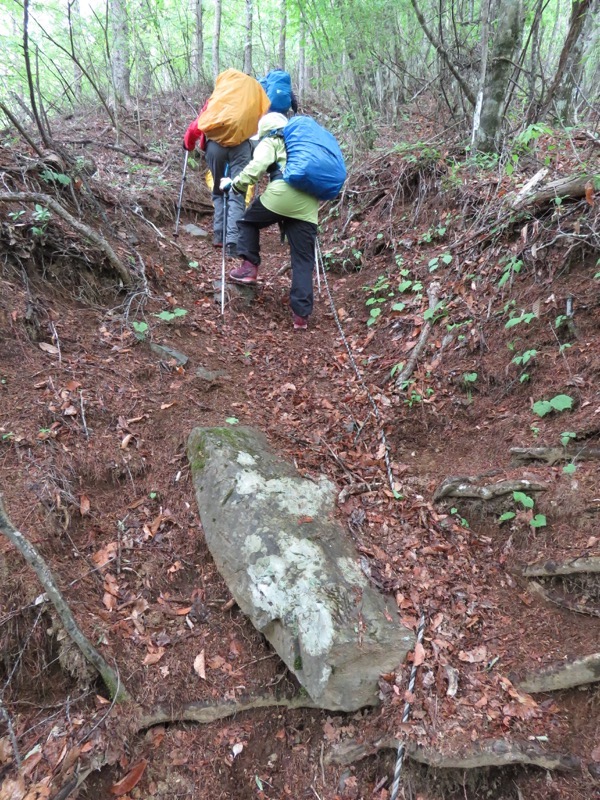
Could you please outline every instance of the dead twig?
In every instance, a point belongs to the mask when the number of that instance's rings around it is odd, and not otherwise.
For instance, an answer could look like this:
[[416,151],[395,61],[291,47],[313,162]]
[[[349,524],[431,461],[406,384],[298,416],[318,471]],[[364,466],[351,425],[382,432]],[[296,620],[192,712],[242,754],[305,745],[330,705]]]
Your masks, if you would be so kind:
[[418,359],[425,347],[434,323],[434,319],[433,315],[439,300],[439,294],[441,290],[440,284],[434,281],[430,286],[427,292],[429,300],[429,310],[432,316],[424,324],[417,342],[406,365],[399,374],[396,379],[395,384],[396,389],[402,390],[404,384],[409,378],[414,370]]

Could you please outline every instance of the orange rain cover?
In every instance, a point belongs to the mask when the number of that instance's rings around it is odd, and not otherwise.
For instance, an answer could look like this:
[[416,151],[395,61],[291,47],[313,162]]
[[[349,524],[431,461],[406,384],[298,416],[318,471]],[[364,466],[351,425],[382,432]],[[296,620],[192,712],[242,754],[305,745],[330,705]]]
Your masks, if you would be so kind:
[[270,102],[263,88],[256,79],[235,69],[228,69],[217,77],[214,91],[209,99],[207,107],[198,118],[198,128],[204,132],[208,138],[225,147],[232,147],[240,144],[256,133],[259,119],[269,110]]

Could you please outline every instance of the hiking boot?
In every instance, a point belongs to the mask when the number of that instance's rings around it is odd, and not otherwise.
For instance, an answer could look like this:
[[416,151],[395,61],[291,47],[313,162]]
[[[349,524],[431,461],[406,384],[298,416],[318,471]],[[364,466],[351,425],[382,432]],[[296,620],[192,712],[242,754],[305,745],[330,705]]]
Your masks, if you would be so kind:
[[226,253],[227,257],[232,258],[238,258],[237,249],[237,244],[232,242],[226,243]]
[[213,247],[218,248],[222,248],[223,246],[223,235],[221,234],[215,233],[213,236]]
[[253,264],[247,260],[243,260],[240,266],[230,272],[229,276],[232,281],[243,284],[253,284],[257,282],[258,266]]
[[308,317],[303,317],[299,315],[292,311],[293,326],[294,330],[306,330],[308,326]]

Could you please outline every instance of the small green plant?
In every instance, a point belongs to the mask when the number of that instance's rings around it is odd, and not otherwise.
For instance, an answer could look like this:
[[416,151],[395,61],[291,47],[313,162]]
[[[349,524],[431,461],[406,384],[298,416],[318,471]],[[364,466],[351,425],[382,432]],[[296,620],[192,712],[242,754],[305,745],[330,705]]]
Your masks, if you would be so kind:
[[522,354],[514,356],[511,362],[519,366],[523,366],[535,358],[538,353],[537,349],[531,349],[523,352]]
[[149,329],[149,327],[147,323],[143,321],[133,321],[132,324],[136,338],[140,341],[144,341],[146,339],[146,335]]
[[188,266],[193,269],[198,269],[199,267],[199,262],[193,260],[188,262]]
[[431,308],[426,309],[423,315],[423,319],[426,321],[430,320],[434,323],[439,319],[447,315],[448,312],[446,308],[445,302],[442,300],[440,300],[433,309]]
[[49,183],[54,184],[58,183],[65,186],[70,184],[71,180],[70,176],[63,173],[57,173],[46,169],[40,173],[42,179]]
[[536,318],[535,313],[531,312],[521,312],[521,315],[518,317],[511,317],[506,323],[504,328],[508,329],[512,328],[522,323],[529,324],[532,320]]
[[26,214],[26,210],[22,209],[21,210],[9,212],[8,214],[9,218],[13,220],[13,221],[17,221]]
[[49,210],[39,204],[35,204],[35,210],[32,216],[37,225],[32,226],[31,230],[34,236],[41,236],[45,233],[46,227],[51,215]]
[[478,378],[478,372],[467,372],[462,374],[462,378],[463,384],[466,389],[468,401],[470,404],[472,401],[472,389],[476,382]]
[[225,422],[230,425],[236,425],[239,423],[239,419],[235,417],[229,417],[225,419]]
[[560,439],[562,446],[566,448],[566,447],[570,441],[576,439],[577,433],[570,431],[565,431],[560,434]]
[[[513,501],[522,505],[524,510],[532,512],[529,521],[529,525],[534,528],[544,527],[547,523],[545,515],[541,514],[533,515],[532,510],[535,504],[534,499],[524,492],[520,491],[513,491]],[[514,511],[506,511],[499,517],[497,521],[500,525],[507,521],[515,519],[518,514]]]
[[576,463],[571,462],[563,467],[563,473],[568,474],[566,475],[571,475],[575,473],[577,468],[575,464]]
[[450,509],[451,514],[455,515],[457,518],[461,526],[468,529],[470,526],[469,527],[469,522],[463,517],[459,514],[458,510],[455,506]]
[[538,438],[540,432],[540,428],[532,424],[530,427],[534,439]]
[[541,400],[534,403],[532,409],[538,416],[543,417],[554,411],[560,412],[571,409],[573,405],[573,400],[570,396],[563,394],[558,394],[550,400]]
[[162,321],[169,322],[173,320],[173,319],[180,318],[186,315],[189,312],[185,309],[181,308],[175,308],[172,312],[166,310],[153,315]]
[[392,368],[390,372],[390,378],[394,378],[395,375],[402,370],[404,366],[404,362],[397,362]]
[[523,262],[515,256],[511,256],[506,262],[503,268],[503,272],[498,284],[499,288],[503,286],[509,281],[512,281],[513,276],[519,273],[523,266]]
[[452,262],[453,258],[450,253],[445,253],[440,256],[437,256],[431,259],[428,264],[429,272],[435,271],[439,266],[440,261],[448,266]]

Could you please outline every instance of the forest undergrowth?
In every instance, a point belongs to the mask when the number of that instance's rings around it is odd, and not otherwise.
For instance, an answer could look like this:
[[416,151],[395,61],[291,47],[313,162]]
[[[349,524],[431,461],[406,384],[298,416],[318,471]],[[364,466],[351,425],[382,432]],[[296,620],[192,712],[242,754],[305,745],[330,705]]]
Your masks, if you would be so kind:
[[[208,241],[184,230],[189,222],[210,230],[210,199],[200,158],[193,160],[184,193],[180,236],[172,237],[181,170],[180,122],[187,112],[174,104],[143,109],[144,121],[156,140],[144,151],[112,146],[113,132],[76,115],[54,123],[57,151],[37,153],[3,132],[0,246],[0,486],[11,521],[45,557],[81,629],[119,676],[132,701],[116,704],[69,640],[33,572],[4,538],[0,546],[1,649],[0,798],[4,800],[114,796],[138,798],[389,798],[398,736],[408,741],[403,790],[406,798],[590,798],[598,795],[600,556],[598,480],[600,337],[598,322],[600,263],[598,142],[588,130],[530,126],[500,158],[470,155],[428,118],[416,114],[399,130],[384,130],[372,151],[356,154],[341,198],[323,209],[320,239],[332,305],[323,284],[308,333],[293,332],[287,306],[287,250],[273,231],[263,234],[264,261],[254,304],[232,294],[222,318],[213,283],[220,276],[221,258]],[[381,707],[346,716],[308,709],[258,708],[204,726],[176,721],[189,703],[242,705],[264,695],[293,696],[299,689],[275,653],[234,605],[204,543],[185,456],[185,439],[195,424],[256,426],[307,475],[327,474],[339,487],[338,513],[355,541],[362,568],[380,590],[395,597],[400,620],[413,628],[425,616],[425,639],[399,671],[380,677]],[[418,665],[415,692],[407,696],[408,675]],[[411,702],[410,722],[401,722],[406,700]],[[163,723],[147,723],[160,709]]]

